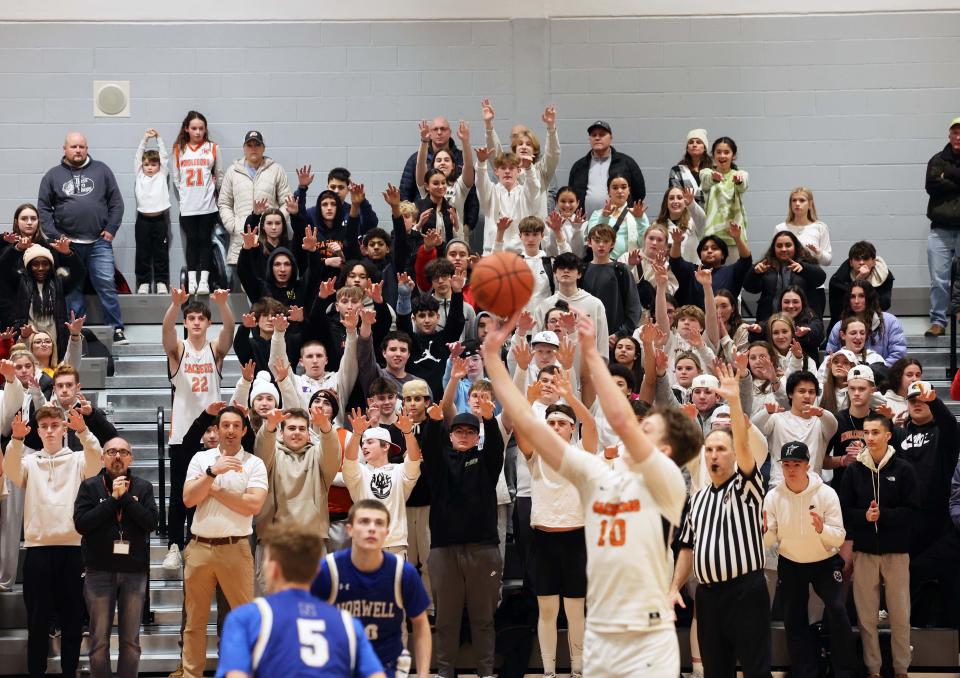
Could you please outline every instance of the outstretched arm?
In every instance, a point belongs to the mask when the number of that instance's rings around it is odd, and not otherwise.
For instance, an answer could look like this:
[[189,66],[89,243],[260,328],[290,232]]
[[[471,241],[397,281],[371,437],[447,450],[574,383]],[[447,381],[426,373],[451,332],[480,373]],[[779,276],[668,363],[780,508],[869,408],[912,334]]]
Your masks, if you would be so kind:
[[750,451],[747,425],[740,399],[740,384],[735,372],[727,365],[719,364],[716,369],[716,375],[720,381],[720,388],[716,391],[718,395],[726,400],[729,406],[734,448],[738,467],[744,475],[749,476],[753,473],[756,467],[756,463]]

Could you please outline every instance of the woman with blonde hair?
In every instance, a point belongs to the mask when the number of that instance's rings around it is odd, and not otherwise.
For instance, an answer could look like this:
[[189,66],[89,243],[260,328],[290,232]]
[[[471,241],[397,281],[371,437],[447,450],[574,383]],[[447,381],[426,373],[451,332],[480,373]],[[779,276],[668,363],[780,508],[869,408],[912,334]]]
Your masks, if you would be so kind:
[[829,266],[832,261],[832,249],[828,226],[818,219],[812,190],[806,187],[800,186],[791,191],[788,203],[788,211],[784,222],[776,226],[775,232],[784,230],[791,231],[813,257],[820,266]]

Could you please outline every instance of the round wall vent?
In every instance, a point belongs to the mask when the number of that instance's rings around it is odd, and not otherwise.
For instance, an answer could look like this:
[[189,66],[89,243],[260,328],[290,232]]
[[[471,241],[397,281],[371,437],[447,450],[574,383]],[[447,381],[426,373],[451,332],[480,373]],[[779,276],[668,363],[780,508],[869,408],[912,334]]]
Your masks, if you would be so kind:
[[129,81],[94,81],[94,112],[96,117],[129,117]]

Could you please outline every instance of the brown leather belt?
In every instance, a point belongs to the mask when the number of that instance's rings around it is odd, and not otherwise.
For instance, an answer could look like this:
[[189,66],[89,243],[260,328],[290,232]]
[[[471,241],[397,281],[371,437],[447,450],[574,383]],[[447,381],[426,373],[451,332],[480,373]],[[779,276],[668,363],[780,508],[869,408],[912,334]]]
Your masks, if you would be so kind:
[[232,544],[248,540],[246,536],[214,538],[208,538],[195,535],[192,535],[192,539],[201,543],[215,546]]

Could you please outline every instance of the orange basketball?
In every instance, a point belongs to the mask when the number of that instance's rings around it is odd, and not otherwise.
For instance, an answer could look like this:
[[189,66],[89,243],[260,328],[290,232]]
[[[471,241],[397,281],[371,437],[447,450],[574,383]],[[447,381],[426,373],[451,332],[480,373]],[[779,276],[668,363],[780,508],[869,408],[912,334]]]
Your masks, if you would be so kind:
[[522,258],[511,252],[498,252],[481,258],[474,267],[470,279],[470,290],[474,300],[481,308],[499,316],[506,318],[525,306],[532,294],[534,281],[532,272]]

